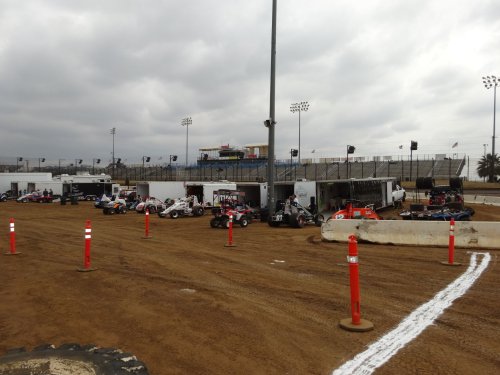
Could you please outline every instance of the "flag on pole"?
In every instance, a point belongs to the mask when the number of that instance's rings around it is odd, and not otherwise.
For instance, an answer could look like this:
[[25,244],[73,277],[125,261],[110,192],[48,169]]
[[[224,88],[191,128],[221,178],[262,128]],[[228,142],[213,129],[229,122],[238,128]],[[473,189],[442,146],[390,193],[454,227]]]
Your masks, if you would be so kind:
[[458,146],[458,142],[455,142],[452,146],[452,148],[454,148]]

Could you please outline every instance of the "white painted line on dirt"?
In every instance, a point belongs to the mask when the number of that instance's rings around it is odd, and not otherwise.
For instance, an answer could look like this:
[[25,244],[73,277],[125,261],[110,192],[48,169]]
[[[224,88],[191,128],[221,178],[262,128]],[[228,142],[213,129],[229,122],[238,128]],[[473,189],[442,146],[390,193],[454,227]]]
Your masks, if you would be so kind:
[[[340,367],[333,371],[332,375],[368,375],[373,373],[376,369],[384,364],[394,355],[407,344],[415,338],[430,325],[458,298],[462,296],[471,287],[481,274],[487,267],[491,257],[489,253],[483,253],[473,252],[471,256],[470,264],[465,273],[450,284],[444,289],[435,295],[433,299],[422,305],[413,312],[400,323],[396,328],[386,334],[377,341],[368,346],[367,350],[357,355],[351,360],[345,363]],[[479,265],[477,263],[477,254],[483,255],[483,259]]]

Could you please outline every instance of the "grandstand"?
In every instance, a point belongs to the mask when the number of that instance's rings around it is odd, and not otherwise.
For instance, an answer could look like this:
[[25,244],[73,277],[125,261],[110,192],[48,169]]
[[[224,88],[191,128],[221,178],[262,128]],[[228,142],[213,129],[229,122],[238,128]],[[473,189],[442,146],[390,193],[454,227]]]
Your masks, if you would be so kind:
[[[367,161],[362,158],[355,158],[348,163],[342,158],[328,158],[320,159],[318,163],[309,159],[303,159],[301,164],[290,160],[276,160],[275,165],[275,182],[292,181],[305,179],[313,181],[329,181],[349,178],[394,177],[400,181],[414,181],[419,177],[432,177],[436,179],[447,179],[460,176],[466,163],[466,157],[463,158],[436,158],[421,160],[373,160]],[[113,170],[111,164],[103,168],[82,165],[77,171],[76,167],[44,166],[36,166],[32,171],[51,172],[54,176],[63,173],[82,173],[87,169],[95,174],[103,173],[114,174],[113,179],[118,180],[139,181],[143,180],[154,181],[203,181],[228,180],[238,182],[265,182],[267,178],[267,159],[262,157],[255,158],[231,159],[223,158],[219,159],[209,158],[200,163],[186,167],[172,164],[147,166],[119,164]],[[15,165],[0,166],[4,171],[15,172],[30,172],[23,166]]]

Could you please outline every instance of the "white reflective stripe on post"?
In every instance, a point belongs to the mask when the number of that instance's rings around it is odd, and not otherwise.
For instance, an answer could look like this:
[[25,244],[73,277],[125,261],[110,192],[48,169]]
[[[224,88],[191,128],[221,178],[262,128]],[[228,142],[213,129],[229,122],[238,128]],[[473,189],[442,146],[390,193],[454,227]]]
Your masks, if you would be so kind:
[[358,263],[358,256],[347,256],[347,262],[350,263]]
[[91,228],[86,228],[85,231],[85,233],[91,233]]
[[15,230],[12,226],[10,229],[10,232],[15,232]]
[[89,235],[85,235],[85,239],[90,239],[91,237],[90,233]]

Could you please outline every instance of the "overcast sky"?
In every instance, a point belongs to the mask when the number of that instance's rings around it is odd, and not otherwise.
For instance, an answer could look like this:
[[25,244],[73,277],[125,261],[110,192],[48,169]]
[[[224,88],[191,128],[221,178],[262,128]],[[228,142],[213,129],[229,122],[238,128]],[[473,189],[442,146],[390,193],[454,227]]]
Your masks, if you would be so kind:
[[[186,127],[181,126],[181,119],[192,117],[189,133],[189,161],[194,163],[201,147],[267,143],[268,133],[262,122],[269,116],[269,101],[272,0],[151,0],[147,1],[107,0],[0,0],[0,157],[46,158],[51,160],[83,158],[87,162],[93,158],[111,159],[112,145],[111,127],[116,127],[115,156],[134,164],[147,154],[155,161],[177,154],[181,163],[185,161]],[[276,115],[276,157],[285,160],[299,143],[298,113],[290,113],[290,103],[307,100],[311,107],[301,115],[301,158],[344,156],[348,144],[356,145],[356,156],[409,155],[410,140],[418,141],[418,154],[455,153],[481,156],[486,143],[490,153],[493,129],[493,90],[484,88],[481,76],[500,75],[500,2],[496,0],[369,0],[358,2],[343,0],[279,0],[277,18]]]

